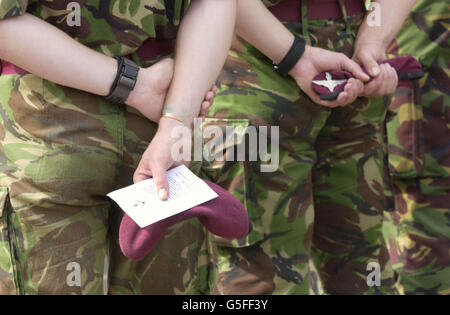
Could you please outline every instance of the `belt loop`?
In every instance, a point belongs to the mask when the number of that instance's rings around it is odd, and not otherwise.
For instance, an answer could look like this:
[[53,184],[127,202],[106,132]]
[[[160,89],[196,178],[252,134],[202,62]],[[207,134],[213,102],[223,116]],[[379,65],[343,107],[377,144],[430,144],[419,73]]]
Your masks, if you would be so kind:
[[310,36],[309,38],[309,33],[308,29],[309,29],[307,4],[307,0],[301,0],[301,4],[302,24],[302,33],[303,37],[307,43],[307,44],[311,45]]

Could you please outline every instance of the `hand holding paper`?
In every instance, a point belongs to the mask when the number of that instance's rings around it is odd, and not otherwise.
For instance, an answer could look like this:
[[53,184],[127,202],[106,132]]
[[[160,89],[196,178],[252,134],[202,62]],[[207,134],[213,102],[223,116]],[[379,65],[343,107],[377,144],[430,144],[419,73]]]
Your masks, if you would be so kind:
[[127,213],[122,220],[119,233],[119,240],[122,251],[126,256],[134,260],[141,260],[157,243],[164,235],[168,227],[185,220],[198,217],[200,221],[210,232],[225,238],[240,238],[246,236],[249,231],[249,222],[245,208],[240,201],[223,188],[208,181],[200,179],[183,165],[167,172],[171,194],[167,201],[160,201],[152,188],[153,184],[151,179],[139,183],[108,194]]

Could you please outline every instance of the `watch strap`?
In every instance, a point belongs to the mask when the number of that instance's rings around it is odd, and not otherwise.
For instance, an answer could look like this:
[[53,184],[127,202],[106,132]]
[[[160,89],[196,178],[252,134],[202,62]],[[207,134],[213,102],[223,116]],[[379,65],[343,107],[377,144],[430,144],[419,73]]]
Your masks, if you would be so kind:
[[118,67],[116,77],[111,87],[110,92],[106,97],[107,100],[113,103],[121,104],[125,103],[130,93],[134,88],[136,84],[137,80],[138,73],[140,68],[132,61],[128,59],[121,56],[117,56],[113,57],[118,61]]

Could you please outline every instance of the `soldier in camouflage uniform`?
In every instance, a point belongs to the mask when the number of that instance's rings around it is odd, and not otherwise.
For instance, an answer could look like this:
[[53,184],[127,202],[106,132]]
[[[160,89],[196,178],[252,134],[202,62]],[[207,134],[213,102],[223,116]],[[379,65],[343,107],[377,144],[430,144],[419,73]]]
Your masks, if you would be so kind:
[[450,129],[450,84],[448,71],[450,55],[450,8],[447,1],[421,0],[416,5],[397,37],[391,48],[393,55],[413,55],[421,62],[426,72],[424,78],[410,87],[400,87],[395,94],[390,108],[397,114],[387,125],[389,149],[389,168],[394,181],[396,211],[387,213],[384,229],[393,266],[398,274],[397,288],[400,292],[406,294],[450,294],[450,145],[449,141]]
[[[391,208],[392,200],[389,196],[386,174],[386,153],[383,133],[385,118],[390,98],[359,98],[348,106],[332,108],[322,106],[312,101],[292,78],[282,77],[274,71],[271,60],[241,38],[236,38],[224,69],[217,82],[219,91],[204,125],[241,126],[279,126],[279,166],[275,172],[261,172],[261,161],[230,162],[225,156],[222,161],[203,162],[202,175],[213,180],[229,190],[245,204],[251,221],[251,232],[246,238],[233,240],[216,239],[219,257],[219,272],[214,293],[231,294],[378,294],[395,293],[393,273],[381,231],[383,212]],[[352,56],[357,32],[364,19],[364,9],[360,14],[346,15],[346,6],[339,2],[343,13],[339,19],[306,19],[306,1],[302,1],[302,21],[291,21],[284,23],[290,31],[306,39],[309,44]],[[380,285],[368,286],[367,278],[371,271],[370,262],[379,267]],[[239,145],[246,139],[237,137],[225,143],[224,149]],[[268,7],[281,1],[263,1]]]
[[[124,257],[119,248],[116,232],[122,211],[112,206],[106,195],[113,190],[132,183],[133,174],[143,153],[156,131],[157,125],[130,106],[109,103],[103,97],[77,89],[66,87],[10,66],[16,71],[8,72],[5,66],[0,81],[0,294],[120,294],[151,293],[168,294],[208,292],[214,273],[211,269],[212,251],[207,235],[195,219],[172,227],[155,249],[142,261],[134,262]],[[173,40],[181,17],[190,4],[188,0],[155,0],[135,1],[113,0],[91,0],[79,1],[81,18],[80,26],[68,26],[66,20],[72,11],[67,8],[70,1],[0,0],[0,23],[18,23],[25,18],[47,28],[51,26],[33,17],[37,17],[54,26],[52,34],[61,30],[72,37],[67,39],[74,45],[78,42],[102,54],[101,58],[116,62],[111,56],[133,54],[133,60],[142,67],[149,67],[159,58],[162,50],[156,46],[157,54],[145,58],[135,53],[145,40],[163,39],[166,46]]]

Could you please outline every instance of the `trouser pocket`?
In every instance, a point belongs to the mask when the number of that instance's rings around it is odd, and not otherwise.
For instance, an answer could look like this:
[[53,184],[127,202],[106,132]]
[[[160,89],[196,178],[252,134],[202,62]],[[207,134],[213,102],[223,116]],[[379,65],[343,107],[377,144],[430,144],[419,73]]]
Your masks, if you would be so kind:
[[256,198],[256,187],[253,185],[252,174],[261,164],[257,155],[257,149],[254,142],[260,136],[255,127],[250,125],[250,119],[206,118],[201,128],[202,136],[202,157],[201,176],[210,180],[220,185],[226,189],[241,201],[244,205],[248,213],[250,224],[250,232],[246,238],[229,240],[217,237],[216,240],[218,245],[226,246],[241,247],[249,246],[263,238],[261,219],[263,213],[258,205]]
[[420,92],[418,83],[416,81],[413,86],[398,87],[390,107],[396,114],[394,118],[387,123],[388,146],[389,152],[389,169],[392,176],[404,178],[411,178],[419,176],[423,174],[425,169],[424,130],[424,118],[420,102]]

